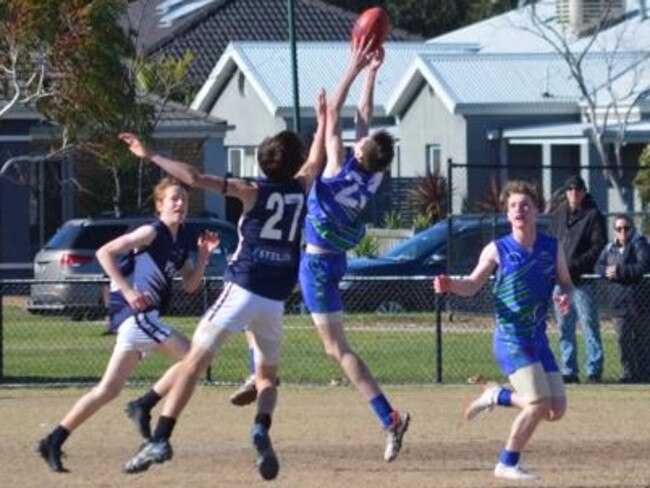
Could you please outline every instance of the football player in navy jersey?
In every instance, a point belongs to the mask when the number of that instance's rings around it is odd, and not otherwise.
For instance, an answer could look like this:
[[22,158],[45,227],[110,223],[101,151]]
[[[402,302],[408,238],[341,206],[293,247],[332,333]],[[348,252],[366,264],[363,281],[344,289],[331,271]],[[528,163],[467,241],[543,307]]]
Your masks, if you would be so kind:
[[273,479],[278,475],[279,463],[271,443],[269,431],[277,397],[276,385],[281,339],[284,304],[297,283],[302,229],[305,212],[306,195],[324,162],[325,93],[320,92],[316,106],[318,125],[309,154],[305,159],[305,148],[298,135],[289,131],[283,131],[263,141],[258,150],[258,163],[265,177],[252,182],[241,179],[202,174],[194,166],[151,153],[134,134],[122,134],[121,138],[135,155],[151,161],[190,186],[238,198],[243,203],[243,212],[238,225],[239,243],[224,276],[225,286],[223,291],[201,320],[194,335],[190,352],[181,362],[157,423],[153,438],[123,467],[128,474],[147,470],[152,463],[161,463],[172,458],[170,439],[176,421],[192,395],[198,378],[231,335],[246,330],[254,336],[257,392],[257,410],[251,437],[257,456],[256,467],[263,479]]
[[[495,477],[512,480],[530,480],[536,477],[520,465],[520,454],[542,420],[556,421],[563,417],[567,407],[564,384],[546,334],[548,308],[552,297],[563,314],[568,314],[573,286],[563,250],[555,238],[537,233],[536,224],[539,209],[543,207],[541,198],[534,186],[527,182],[514,180],[507,183],[502,192],[501,200],[512,228],[511,233],[486,245],[479,258],[477,265],[469,276],[458,278],[441,275],[435,276],[433,284],[436,293],[452,293],[462,296],[471,296],[478,292],[495,271],[493,297],[496,324],[493,340],[493,350],[495,358],[514,390],[492,383],[487,385],[483,393],[468,405],[464,413],[466,419],[471,420],[482,412],[490,411],[496,406],[519,408],[517,416],[511,427],[508,439],[494,470]],[[559,285],[560,295],[552,296],[556,281]]]
[[[109,303],[109,317],[117,332],[116,345],[100,383],[76,402],[74,406],[52,432],[38,444],[38,450],[53,472],[65,472],[61,457],[61,447],[72,432],[103,406],[118,396],[130,374],[148,351],[159,351],[179,360],[189,351],[189,340],[160,321],[160,316],[170,298],[172,279],[177,272],[181,273],[185,290],[190,293],[199,287],[210,255],[220,242],[217,235],[207,232],[199,236],[197,264],[188,259],[189,237],[183,225],[187,214],[188,192],[178,179],[166,177],[159,182],[154,191],[154,199],[157,216],[153,221],[107,243],[96,252],[97,259],[111,280],[111,289]],[[152,390],[159,398],[168,392],[174,373],[173,368],[159,380]],[[118,256],[125,257],[118,261]]]

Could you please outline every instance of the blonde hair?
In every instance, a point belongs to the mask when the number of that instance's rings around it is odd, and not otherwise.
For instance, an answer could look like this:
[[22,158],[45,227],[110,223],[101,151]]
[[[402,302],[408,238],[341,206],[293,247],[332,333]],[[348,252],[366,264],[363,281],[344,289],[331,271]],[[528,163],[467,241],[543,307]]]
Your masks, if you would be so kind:
[[511,180],[506,183],[501,193],[500,200],[502,208],[506,209],[509,197],[513,194],[521,194],[529,196],[539,211],[541,211],[544,207],[544,202],[537,185],[524,180]]
[[154,209],[157,215],[158,214],[157,205],[164,200],[166,190],[171,187],[176,186],[180,187],[188,193],[188,187],[178,179],[174,177],[170,176],[166,176],[161,178],[154,188],[153,195],[154,205]]

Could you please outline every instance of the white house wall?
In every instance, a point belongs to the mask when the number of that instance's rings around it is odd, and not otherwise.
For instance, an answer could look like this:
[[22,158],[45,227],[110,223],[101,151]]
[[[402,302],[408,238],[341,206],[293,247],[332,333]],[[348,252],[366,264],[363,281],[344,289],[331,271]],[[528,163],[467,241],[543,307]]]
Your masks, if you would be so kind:
[[[240,147],[257,147],[263,139],[282,130],[288,129],[286,123],[281,117],[275,117],[271,114],[249,82],[240,71],[236,71],[230,78],[220,96],[216,98],[215,104],[210,111],[211,115],[226,120],[229,126],[234,127],[225,134],[224,143],[225,148]],[[252,168],[255,164],[253,156],[249,156],[245,162],[247,168]]]
[[[426,169],[426,149],[428,145],[436,144],[441,146],[442,174],[446,176],[447,167],[446,162],[450,157],[455,161],[466,161],[466,124],[462,117],[449,113],[431,88],[423,83],[410,104],[400,118],[399,129],[402,177],[413,177],[425,175]],[[465,185],[459,176],[454,183],[455,195],[465,194]],[[458,207],[458,202],[454,202],[454,206]]]
[[465,160],[466,147],[464,138],[465,130],[465,124],[462,118],[449,113],[439,100],[428,86],[423,85],[414,98],[412,102],[400,119],[399,130],[402,164],[402,177],[422,176],[426,170],[426,146],[432,144],[437,144],[441,146],[443,163],[450,157],[456,160]]

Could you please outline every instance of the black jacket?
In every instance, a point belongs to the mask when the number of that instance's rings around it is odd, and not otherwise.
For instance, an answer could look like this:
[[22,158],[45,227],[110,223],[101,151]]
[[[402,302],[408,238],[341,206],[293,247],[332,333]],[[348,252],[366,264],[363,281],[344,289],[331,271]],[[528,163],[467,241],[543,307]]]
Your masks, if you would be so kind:
[[627,246],[622,247],[616,242],[609,243],[603,250],[595,266],[595,272],[605,278],[605,268],[612,265],[616,266],[618,278],[614,280],[608,280],[608,293],[611,311],[614,316],[624,316],[635,310],[647,309],[646,303],[648,299],[647,294],[648,288],[642,278],[650,269],[650,246],[645,238],[635,232]]
[[571,213],[566,202],[562,203],[552,215],[550,233],[557,238],[565,253],[571,278],[574,284],[580,284],[580,275],[594,273],[594,266],[601,252],[607,241],[605,218],[596,206],[591,195],[587,193],[582,203],[582,208],[575,213]]

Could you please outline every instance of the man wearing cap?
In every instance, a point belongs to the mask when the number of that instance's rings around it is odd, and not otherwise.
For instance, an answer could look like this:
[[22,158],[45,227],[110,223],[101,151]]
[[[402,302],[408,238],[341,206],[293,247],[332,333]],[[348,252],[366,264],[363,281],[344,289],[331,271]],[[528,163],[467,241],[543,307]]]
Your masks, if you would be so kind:
[[578,174],[568,178],[564,185],[565,201],[553,212],[550,233],[557,238],[563,249],[567,258],[569,271],[575,287],[571,309],[569,313],[565,315],[555,312],[560,334],[561,370],[565,383],[580,383],[577,360],[576,321],[580,321],[585,339],[586,359],[585,370],[589,383],[600,383],[602,379],[604,357],[596,302],[592,296],[587,283],[581,279],[581,275],[594,272],[594,266],[607,241],[606,220],[597,207],[592,197],[587,191],[584,180]]

